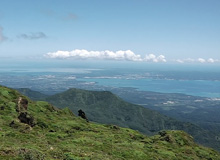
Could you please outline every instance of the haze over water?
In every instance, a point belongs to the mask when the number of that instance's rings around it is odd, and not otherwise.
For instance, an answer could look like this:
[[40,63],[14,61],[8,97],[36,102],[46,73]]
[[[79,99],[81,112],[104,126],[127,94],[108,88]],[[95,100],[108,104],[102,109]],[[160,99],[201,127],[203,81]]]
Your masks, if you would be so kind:
[[[22,88],[31,88],[36,90],[37,83],[44,83],[44,85],[58,92],[73,87],[82,88],[83,82],[86,85],[90,84],[91,90],[97,88],[96,86],[115,87],[128,87],[143,91],[150,91],[166,93],[182,93],[190,95],[208,97],[220,97],[220,74],[219,65],[215,65],[169,64],[153,64],[126,62],[108,62],[110,61],[101,62],[91,61],[85,64],[83,61],[63,61],[40,61],[30,62],[20,61],[13,64],[8,67],[8,62],[2,63],[0,65],[0,78],[1,84],[9,87]],[[7,81],[7,77],[12,80]],[[90,89],[89,85],[86,89]],[[45,90],[49,90],[46,87]]]

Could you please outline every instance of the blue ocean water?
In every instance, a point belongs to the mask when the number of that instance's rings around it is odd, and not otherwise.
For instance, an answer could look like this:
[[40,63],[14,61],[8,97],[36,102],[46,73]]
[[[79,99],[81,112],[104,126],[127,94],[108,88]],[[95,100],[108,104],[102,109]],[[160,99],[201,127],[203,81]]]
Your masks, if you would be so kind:
[[13,62],[4,62],[0,63],[0,84],[12,87],[17,87],[40,88],[36,86],[41,86],[42,90],[45,88],[56,91],[74,87],[82,87],[76,85],[78,84],[82,85],[82,83],[77,83],[77,81],[88,82],[96,82],[96,85],[114,87],[130,87],[145,91],[152,91],[166,93],[182,93],[190,95],[208,97],[220,97],[220,65],[187,65],[165,64],[151,64],[128,62],[113,62],[109,63],[105,62],[98,62],[72,61],[39,61],[30,62],[22,61],[11,63]]
[[136,90],[147,91],[151,91],[165,93],[180,93],[197,96],[208,97],[220,97],[220,81],[200,80],[177,80],[157,79],[114,79],[116,78],[110,79],[112,78],[104,79],[90,79],[86,78],[88,79],[79,79],[81,80],[89,82],[95,82],[99,85],[107,86],[112,87],[130,87],[138,89]]

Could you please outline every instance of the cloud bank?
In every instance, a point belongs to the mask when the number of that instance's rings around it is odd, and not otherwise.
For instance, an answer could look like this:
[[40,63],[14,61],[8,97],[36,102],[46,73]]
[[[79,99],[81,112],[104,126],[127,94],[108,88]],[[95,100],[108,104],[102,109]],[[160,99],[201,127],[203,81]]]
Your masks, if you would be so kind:
[[219,59],[207,58],[209,59],[200,58],[196,59],[188,58],[186,59],[180,59],[174,60],[175,62],[182,63],[213,63],[220,62],[220,60]]
[[64,51],[50,52],[44,55],[44,56],[48,58],[67,59],[71,58],[76,59],[95,59],[108,60],[112,60],[131,61],[139,61],[158,62],[166,62],[165,56],[163,55],[161,55],[157,56],[153,54],[147,55],[144,57],[138,54],[136,54],[130,50],[125,50],[127,51],[120,50],[115,52],[107,50],[103,51],[91,51],[76,49],[77,50],[68,51]]
[[35,33],[27,34],[23,34],[16,36],[19,38],[25,39],[32,40],[40,39],[47,38],[46,34],[42,32],[37,32]]
[[76,50],[68,51],[62,51],[50,52],[44,55],[44,57],[50,58],[53,59],[79,59],[84,60],[88,59],[103,60],[110,60],[125,61],[144,62],[152,62],[156,63],[161,62],[166,63],[164,62],[188,63],[203,63],[201,64],[210,63],[219,63],[220,61],[219,59],[209,58],[208,59],[202,58],[195,58],[197,59],[189,58],[183,59],[167,60],[165,56],[163,55],[156,56],[155,54],[150,54],[143,56],[139,54],[135,54],[133,51],[129,50],[124,50],[126,51],[120,50],[115,52],[113,51],[108,50],[102,51],[90,51],[83,49],[74,49]]
[[0,25],[0,43],[3,42],[8,39],[6,36],[5,37],[3,33],[3,29]]

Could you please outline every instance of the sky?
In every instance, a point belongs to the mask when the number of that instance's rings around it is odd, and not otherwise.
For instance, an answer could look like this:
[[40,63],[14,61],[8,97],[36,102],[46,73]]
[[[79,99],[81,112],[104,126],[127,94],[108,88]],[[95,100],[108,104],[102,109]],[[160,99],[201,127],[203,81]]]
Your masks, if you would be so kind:
[[220,63],[220,0],[36,0],[0,0],[0,59],[17,59],[22,58],[27,59],[46,59],[52,60],[57,59],[84,60],[93,59],[97,60],[124,61],[164,63]]

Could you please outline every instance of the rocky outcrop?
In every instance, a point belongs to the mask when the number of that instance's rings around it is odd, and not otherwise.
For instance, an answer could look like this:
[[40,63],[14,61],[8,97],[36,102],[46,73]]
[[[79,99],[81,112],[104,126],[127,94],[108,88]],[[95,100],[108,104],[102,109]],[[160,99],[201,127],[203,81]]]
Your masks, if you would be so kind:
[[[27,112],[28,108],[28,103],[29,103],[27,99],[22,97],[19,97],[17,102],[16,111],[19,113],[18,118],[21,123],[23,123],[27,124],[32,127],[35,125],[34,121],[34,117],[32,116]],[[13,123],[12,124],[13,126]]]
[[28,107],[28,100],[22,97],[19,97],[18,99],[16,111],[19,112],[27,111]]
[[18,119],[19,119],[21,123],[23,123],[27,124],[32,127],[35,125],[34,121],[34,117],[29,114],[26,112],[21,112],[19,116],[18,115]]

